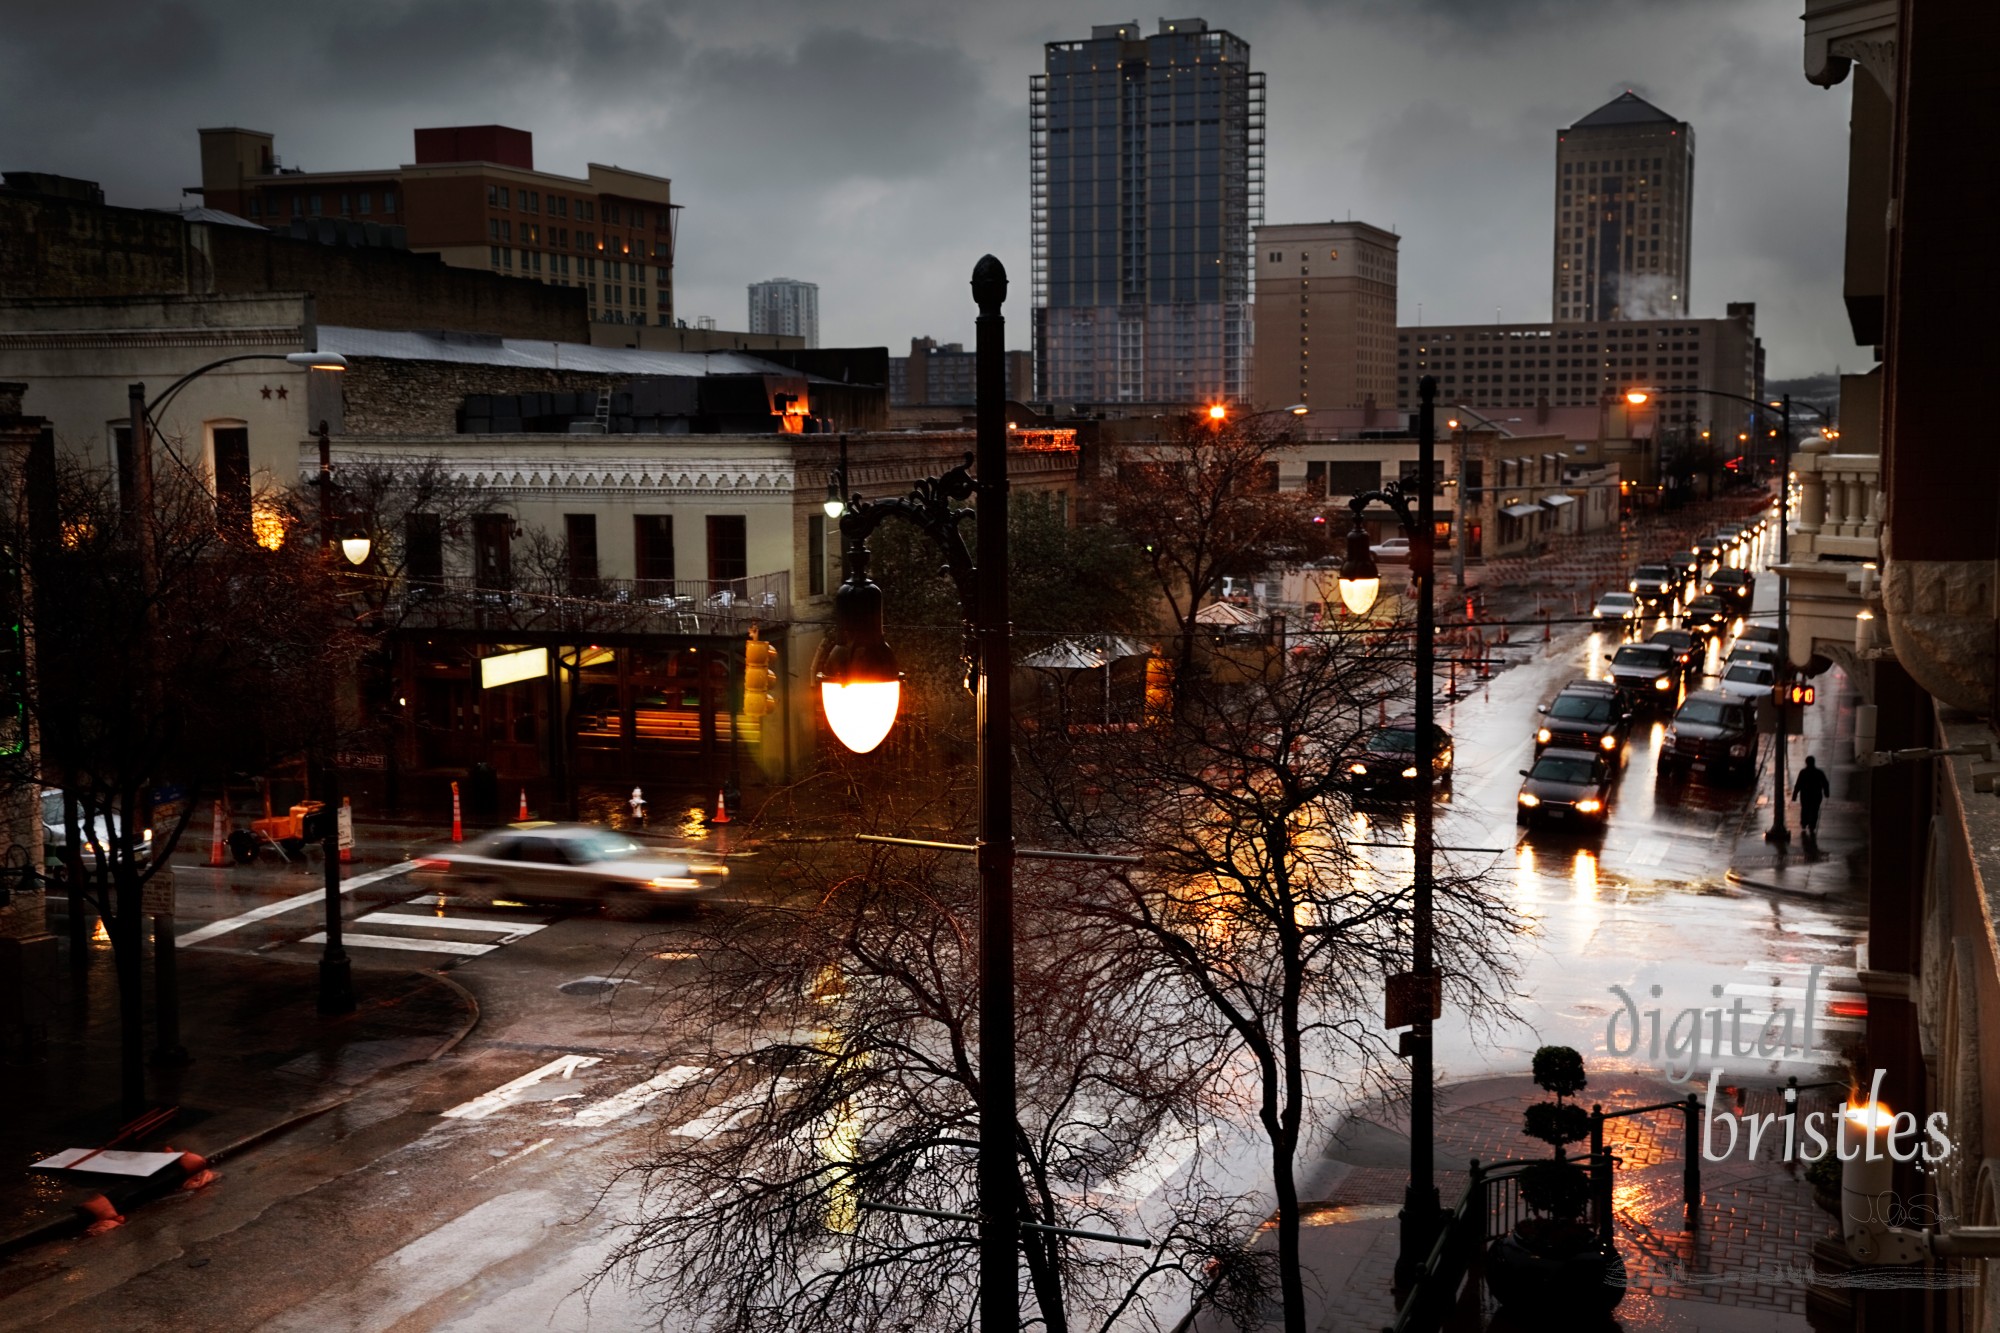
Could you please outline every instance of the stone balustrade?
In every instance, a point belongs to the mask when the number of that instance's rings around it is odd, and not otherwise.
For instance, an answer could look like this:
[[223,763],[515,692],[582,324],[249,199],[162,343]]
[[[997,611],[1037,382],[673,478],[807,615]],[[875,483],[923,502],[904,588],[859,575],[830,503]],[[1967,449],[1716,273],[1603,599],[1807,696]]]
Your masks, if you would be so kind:
[[1880,560],[1880,528],[1883,508],[1879,455],[1834,453],[1807,446],[1792,458],[1799,490],[1791,547],[1793,562],[1829,557],[1865,560]]

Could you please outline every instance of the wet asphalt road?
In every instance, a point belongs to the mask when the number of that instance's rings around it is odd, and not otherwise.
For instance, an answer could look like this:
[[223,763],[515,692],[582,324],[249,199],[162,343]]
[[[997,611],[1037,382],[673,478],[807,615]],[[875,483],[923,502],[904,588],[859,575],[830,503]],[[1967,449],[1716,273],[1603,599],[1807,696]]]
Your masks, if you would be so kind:
[[[661,1102],[653,1081],[672,1036],[652,1029],[645,983],[602,985],[635,957],[675,967],[676,923],[618,923],[592,913],[500,906],[475,910],[414,892],[392,875],[349,897],[346,928],[364,986],[369,966],[439,966],[478,997],[483,1016],[470,1038],[447,1057],[380,1076],[345,1105],[227,1166],[218,1187],[144,1208],[109,1236],[43,1247],[0,1263],[0,1329],[624,1330],[653,1322],[643,1298],[616,1281],[585,1289],[632,1194],[616,1175],[653,1133],[724,1133],[732,1107]],[[1667,1013],[1720,1003],[1713,993],[1796,1004],[1809,967],[1851,977],[1856,919],[1845,910],[1736,888],[1724,878],[1736,836],[1768,819],[1757,787],[1659,786],[1653,777],[1660,721],[1635,728],[1606,830],[1588,841],[1521,831],[1514,822],[1518,774],[1531,758],[1536,706],[1611,646],[1580,625],[1509,652],[1520,661],[1441,713],[1456,739],[1457,775],[1438,827],[1460,869],[1491,869],[1500,890],[1537,928],[1520,946],[1521,977],[1510,1000],[1520,1019],[1478,1029],[1448,1013],[1438,1026],[1438,1071],[1445,1080],[1523,1069],[1535,1045],[1561,1041],[1602,1062],[1614,983]],[[193,946],[314,957],[317,908],[304,904],[222,931]],[[183,936],[282,898],[236,894],[182,876]],[[1732,1065],[1743,1081],[1814,1075],[1821,1055]],[[1391,811],[1368,820],[1381,842],[1408,842],[1408,816]],[[1382,850],[1381,873],[1406,873],[1406,855]],[[1177,1147],[1166,1146],[1156,1175],[1170,1180]],[[1656,1070],[1643,1050],[1621,1063]],[[1760,605],[1775,594],[1769,577],[1760,580]]]

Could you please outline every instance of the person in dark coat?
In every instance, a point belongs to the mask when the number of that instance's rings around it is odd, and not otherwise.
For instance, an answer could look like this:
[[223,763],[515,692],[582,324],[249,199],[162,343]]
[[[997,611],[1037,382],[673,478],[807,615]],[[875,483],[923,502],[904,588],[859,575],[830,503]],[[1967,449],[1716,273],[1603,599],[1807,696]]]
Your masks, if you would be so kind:
[[1822,801],[1830,795],[1830,783],[1824,771],[1817,766],[1815,757],[1807,756],[1793,786],[1792,796],[1800,802],[1801,826],[1807,833],[1815,835]]

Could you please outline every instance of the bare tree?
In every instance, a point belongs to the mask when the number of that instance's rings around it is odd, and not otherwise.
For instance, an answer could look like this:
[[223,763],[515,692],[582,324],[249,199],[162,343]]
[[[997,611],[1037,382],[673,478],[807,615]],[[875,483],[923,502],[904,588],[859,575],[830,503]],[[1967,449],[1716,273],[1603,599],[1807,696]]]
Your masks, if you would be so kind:
[[[28,540],[34,593],[29,614],[38,663],[29,698],[40,745],[31,779],[64,791],[69,891],[89,899],[106,922],[116,961],[123,1031],[121,1077],[127,1103],[143,1100],[143,888],[170,856],[194,811],[233,771],[258,768],[311,747],[329,754],[335,734],[334,694],[362,645],[349,595],[318,548],[293,539],[269,548],[284,531],[310,530],[308,501],[282,491],[256,495],[248,511],[222,514],[200,478],[184,469],[166,471],[155,482],[152,522],[137,524],[103,476],[66,466],[57,470]],[[155,822],[154,793],[169,786],[180,790],[178,815]],[[140,560],[136,543],[150,537],[152,559]]]
[[[665,1101],[661,1132],[637,1173],[640,1215],[605,1273],[630,1272],[662,1306],[723,1330],[968,1330],[976,1325],[977,1043],[976,892],[971,864],[907,849],[864,851],[844,839],[780,844],[771,878],[793,888],[778,905],[708,922],[699,930],[694,974],[666,984],[664,1023],[686,1034],[684,1086]],[[1170,1194],[1161,1212],[1143,1217],[1107,1187],[1158,1147],[1214,1115],[1214,1047],[1187,1044],[1158,967],[1131,949],[1102,955],[1073,932],[1063,884],[1028,872],[1018,880],[1019,1217],[1037,1225],[1123,1234],[1146,1229],[1145,1249],[1030,1229],[1024,1233],[1024,1325],[1058,1330],[1165,1325],[1182,1315],[1206,1273],[1211,1302],[1244,1312],[1261,1284],[1244,1240],[1254,1222],[1232,1198],[1196,1182]],[[891,827],[957,830],[965,792],[876,802]],[[797,816],[778,801],[764,818]]]
[[[1256,1121],[1267,1146],[1275,1199],[1277,1275],[1285,1329],[1302,1333],[1304,1318],[1297,1169],[1313,1098],[1393,1089],[1401,1073],[1377,1015],[1383,981],[1409,964],[1411,889],[1408,873],[1372,844],[1378,835],[1352,836],[1355,807],[1348,780],[1382,699],[1409,691],[1407,668],[1376,635],[1328,633],[1316,636],[1268,672],[1226,686],[1217,672],[1185,680],[1190,705],[1134,734],[1113,735],[1041,728],[1023,745],[1022,780],[1032,787],[1039,835],[1080,848],[1139,855],[1142,868],[1075,875],[1064,897],[1078,944],[1110,966],[1154,969],[1185,1060],[1205,1070],[1249,1063]],[[1497,1018],[1506,1014],[1503,982],[1512,974],[1506,940],[1524,925],[1477,875],[1445,873],[1436,880],[1437,955],[1456,1011]],[[1413,799],[1432,799],[1425,782]]]

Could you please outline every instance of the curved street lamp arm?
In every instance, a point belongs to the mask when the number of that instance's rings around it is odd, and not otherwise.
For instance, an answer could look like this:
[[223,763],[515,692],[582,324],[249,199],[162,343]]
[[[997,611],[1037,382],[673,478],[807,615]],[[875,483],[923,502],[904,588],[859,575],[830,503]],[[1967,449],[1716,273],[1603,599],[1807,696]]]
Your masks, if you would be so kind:
[[225,365],[252,360],[286,360],[286,355],[279,353],[238,354],[220,359],[200,367],[182,376],[163,390],[145,407],[149,418],[160,412],[169,400],[194,380],[207,373]]
[[1414,541],[1419,527],[1412,511],[1412,497],[1405,493],[1399,482],[1389,482],[1383,488],[1357,493],[1349,500],[1349,507],[1357,521],[1371,503],[1379,501],[1388,506],[1394,511],[1405,534]]

